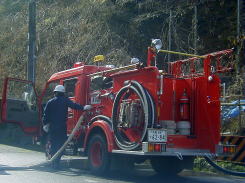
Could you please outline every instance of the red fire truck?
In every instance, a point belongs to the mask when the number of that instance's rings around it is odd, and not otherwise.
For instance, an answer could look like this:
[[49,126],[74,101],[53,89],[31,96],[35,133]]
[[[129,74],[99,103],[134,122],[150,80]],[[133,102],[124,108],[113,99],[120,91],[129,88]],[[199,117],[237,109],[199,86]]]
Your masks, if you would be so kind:
[[[40,134],[40,118],[43,106],[52,96],[53,88],[58,84],[65,85],[67,96],[74,101],[83,105],[90,104],[94,107],[84,115],[84,120],[72,141],[73,146],[82,151],[82,155],[88,156],[88,164],[92,172],[99,173],[106,172],[113,161],[119,164],[150,161],[154,170],[159,173],[178,173],[183,169],[192,167],[194,156],[211,156],[220,153],[226,153],[234,151],[234,147],[220,144],[220,84],[219,73],[224,72],[230,69],[221,65],[222,61],[231,59],[233,50],[226,50],[201,56],[184,54],[193,57],[189,59],[166,63],[166,67],[158,68],[157,55],[165,51],[160,49],[161,41],[156,39],[148,49],[147,62],[141,62],[137,59],[132,59],[132,65],[115,68],[111,66],[102,66],[96,62],[104,59],[100,56],[95,57],[96,65],[86,65],[82,63],[76,63],[73,68],[53,74],[48,81],[40,97],[38,99],[31,82],[10,78],[5,79],[1,108],[2,106],[1,117],[4,123],[16,123],[28,134],[36,135]],[[67,134],[69,135],[76,124],[82,112],[69,109],[67,123],[68,127]]]

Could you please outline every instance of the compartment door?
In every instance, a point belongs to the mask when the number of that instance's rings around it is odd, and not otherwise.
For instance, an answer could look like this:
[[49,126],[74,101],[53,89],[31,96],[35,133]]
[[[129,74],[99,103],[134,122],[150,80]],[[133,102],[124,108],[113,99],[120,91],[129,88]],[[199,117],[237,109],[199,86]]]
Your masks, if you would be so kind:
[[39,132],[41,121],[40,123],[39,116],[39,111],[38,106],[37,97],[33,84],[29,81],[12,78],[6,78],[4,82],[1,107],[1,122],[4,123],[14,123],[18,124],[22,128],[24,132],[33,134],[37,134]]

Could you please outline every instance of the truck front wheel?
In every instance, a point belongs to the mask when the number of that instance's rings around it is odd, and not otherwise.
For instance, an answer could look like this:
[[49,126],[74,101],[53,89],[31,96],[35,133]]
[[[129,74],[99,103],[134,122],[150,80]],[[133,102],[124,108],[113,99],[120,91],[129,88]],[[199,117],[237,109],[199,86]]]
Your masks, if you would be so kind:
[[102,174],[106,172],[104,171],[108,171],[110,160],[109,154],[107,148],[107,143],[105,137],[102,135],[93,135],[89,142],[88,149],[88,160],[89,168],[93,174]]

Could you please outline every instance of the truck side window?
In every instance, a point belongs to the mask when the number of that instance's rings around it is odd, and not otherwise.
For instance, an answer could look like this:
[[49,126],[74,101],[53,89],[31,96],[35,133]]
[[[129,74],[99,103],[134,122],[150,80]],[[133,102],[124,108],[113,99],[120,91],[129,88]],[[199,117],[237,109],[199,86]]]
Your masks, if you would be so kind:
[[69,79],[64,81],[64,86],[66,90],[67,96],[68,97],[74,97],[75,95],[75,88],[77,80],[77,78],[74,79],[73,77],[73,79]]
[[104,77],[103,80],[103,89],[107,89],[112,87],[113,85],[113,79],[110,77]]
[[92,91],[97,90],[101,90],[103,85],[103,77],[99,76],[91,78],[90,89]]
[[22,101],[22,105],[28,105],[26,106],[30,109],[28,110],[36,111],[37,109],[37,97],[33,87],[32,84],[24,82],[12,80],[11,79],[8,83],[7,94],[7,99],[9,99],[15,101]]
[[113,84],[113,82],[112,78],[108,77],[102,77],[101,76],[97,77],[91,78],[91,82],[90,87],[91,91],[95,90],[99,90],[111,88]]

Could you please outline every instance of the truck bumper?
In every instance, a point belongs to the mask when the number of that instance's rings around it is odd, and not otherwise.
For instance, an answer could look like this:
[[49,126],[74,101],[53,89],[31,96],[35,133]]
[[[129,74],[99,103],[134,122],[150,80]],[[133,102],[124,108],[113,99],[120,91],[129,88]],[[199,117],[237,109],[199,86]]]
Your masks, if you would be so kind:
[[180,160],[182,156],[213,156],[217,155],[209,152],[211,151],[208,150],[198,149],[180,149],[172,148],[168,148],[167,147],[166,152],[150,152],[138,151],[134,151],[116,150],[112,150],[112,153],[123,154],[135,155],[144,156],[176,156],[180,158]]

